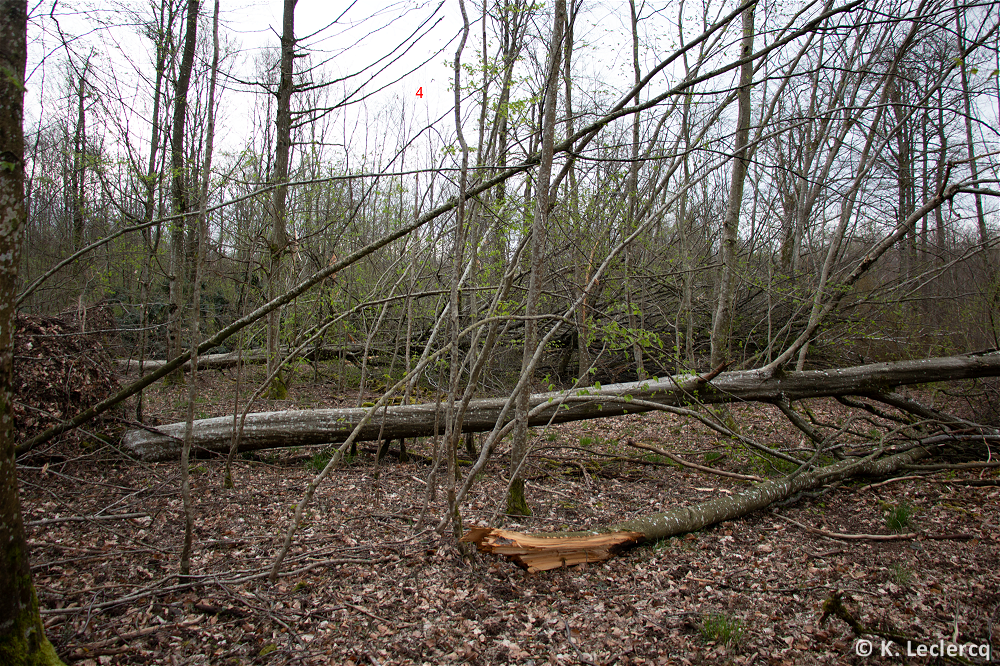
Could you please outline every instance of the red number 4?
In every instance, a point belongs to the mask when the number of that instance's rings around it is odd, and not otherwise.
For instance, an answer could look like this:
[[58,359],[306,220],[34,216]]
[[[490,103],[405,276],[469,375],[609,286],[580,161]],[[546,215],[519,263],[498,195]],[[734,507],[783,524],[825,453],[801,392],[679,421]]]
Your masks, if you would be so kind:
[[416,95],[417,97],[422,98],[423,96],[422,86],[417,90]]

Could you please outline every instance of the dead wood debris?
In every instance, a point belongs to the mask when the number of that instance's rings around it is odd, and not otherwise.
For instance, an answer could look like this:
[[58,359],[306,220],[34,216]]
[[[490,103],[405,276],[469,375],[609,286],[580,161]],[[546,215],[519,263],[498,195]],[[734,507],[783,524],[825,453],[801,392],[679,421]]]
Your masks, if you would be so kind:
[[641,543],[645,538],[640,532],[613,532],[585,537],[575,536],[541,536],[494,528],[479,527],[472,529],[462,537],[461,542],[476,543],[480,552],[493,553],[503,555],[531,573],[586,563],[601,562],[630,547]]
[[[850,535],[886,532],[884,506],[906,502],[918,509],[912,531],[976,536],[962,543],[921,538],[910,541],[829,540],[762,511],[694,533],[641,545],[619,558],[531,574],[504,558],[488,555],[470,565],[452,547],[417,527],[430,471],[420,462],[376,466],[374,455],[362,454],[319,488],[296,551],[276,585],[265,580],[294,502],[315,474],[300,452],[285,450],[267,453],[267,464],[238,457],[235,489],[224,489],[222,461],[202,459],[192,475],[198,519],[194,579],[176,585],[176,550],[180,520],[175,464],[144,464],[97,455],[19,469],[27,523],[62,517],[144,513],[150,518],[39,523],[29,526],[35,580],[49,636],[66,662],[81,666],[367,665],[414,666],[425,664],[567,664],[676,665],[803,666],[866,662],[856,658],[852,627],[834,616],[822,625],[823,601],[835,590],[845,590],[843,602],[860,625],[928,642],[948,640],[987,642],[995,633],[1000,573],[1000,544],[996,539],[1000,489],[914,481],[858,492],[862,482],[847,482],[820,497],[805,495],[780,512],[799,522]],[[658,413],[559,425],[534,435],[536,444],[563,447],[587,469],[590,487],[570,458],[551,468],[538,458],[528,460],[538,490],[528,492],[533,516],[506,518],[503,528],[530,533],[549,530],[592,529],[631,516],[705,502],[706,487],[738,494],[746,483],[671,465],[645,465],[623,458],[594,475],[595,462],[622,455],[626,438],[649,442],[686,460],[706,463],[712,453],[712,467],[774,478],[780,471],[753,462],[738,446],[673,415]],[[735,405],[732,413],[750,435],[791,452],[802,439],[772,406]],[[468,524],[484,525],[506,494],[506,459],[495,459],[461,509]],[[177,387],[158,387],[147,394],[149,412],[169,421],[183,402]],[[222,375],[207,378],[205,410],[233,403]],[[810,405],[824,421],[834,423],[847,410],[833,400]],[[715,618],[741,635],[737,642],[712,638],[705,621]],[[954,479],[1000,479],[996,469],[954,469]],[[329,386],[315,385],[313,402],[330,406]],[[427,511],[438,516],[448,508],[442,492]],[[413,442],[415,452],[429,455],[431,443]]]
[[[92,330],[93,326],[103,327],[109,324],[103,319],[92,319],[84,323],[82,333],[80,323],[62,318],[17,314],[14,342],[14,413],[17,438],[23,441],[65,420],[70,419],[85,409],[113,394],[119,387],[118,373],[102,342],[107,336],[104,329]],[[94,431],[105,428],[114,415],[109,413],[89,428]]]

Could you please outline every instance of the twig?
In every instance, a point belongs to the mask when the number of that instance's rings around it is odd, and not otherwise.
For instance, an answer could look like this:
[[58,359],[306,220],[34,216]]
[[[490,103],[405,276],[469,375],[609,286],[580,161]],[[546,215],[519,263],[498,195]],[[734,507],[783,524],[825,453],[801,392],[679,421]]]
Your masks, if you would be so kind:
[[658,447],[635,442],[629,439],[624,442],[630,447],[648,450],[664,456],[682,466],[704,472],[737,479],[758,482],[764,481],[762,478],[754,475],[745,475],[712,468],[689,462],[670,453]]
[[724,371],[728,367],[734,362],[730,361],[721,364],[713,370],[706,374],[698,376],[696,380],[696,385],[700,386],[709,382]]
[[550,493],[567,499],[577,501],[578,498],[572,496],[552,488],[543,487],[538,485],[526,482],[526,486],[535,490],[546,493]]
[[590,489],[591,487],[591,482],[588,474],[584,465],[579,461],[573,461],[576,466],[579,467],[583,479],[587,488]]
[[[374,619],[384,623],[387,625],[392,625],[402,627],[406,627],[419,626],[415,623],[401,623],[397,624],[390,620],[379,616],[369,611],[361,606],[345,602],[339,608],[350,607]],[[335,607],[328,610],[335,610],[339,607]]]
[[852,534],[838,533],[808,526],[778,513],[774,513],[775,516],[808,531],[808,532],[836,539],[849,540],[862,540],[885,541],[910,540],[918,538],[920,535],[916,533],[911,533],[888,535],[860,534]]
[[1000,467],[1000,462],[969,462],[971,463],[948,464],[942,463],[938,464],[920,465],[906,465],[902,466],[903,469],[925,471],[942,471],[959,470],[995,468]]
[[193,620],[187,620],[180,622],[157,625],[146,627],[140,630],[124,634],[119,634],[110,638],[90,643],[78,644],[72,648],[76,651],[85,650],[89,652],[112,645],[119,641],[129,641],[162,630],[179,629],[198,624],[201,620],[200,618]]
[[909,533],[891,535],[871,534],[852,534],[838,533],[805,525],[778,513],[773,513],[777,517],[791,523],[809,532],[835,539],[848,540],[892,541],[905,540],[910,540],[921,538],[936,540],[969,540],[977,538],[973,535],[964,533],[933,535],[929,534]]
[[584,663],[594,664],[593,658],[587,653],[582,652],[572,637],[570,627],[565,617],[563,619],[567,639],[571,647],[573,647],[577,654],[580,661]]
[[869,484],[858,489],[859,492],[881,487],[892,483],[901,481],[919,479],[924,478],[920,475],[911,475],[892,478],[876,483]]
[[[921,643],[916,638],[863,625],[842,603],[843,593],[839,590],[835,590],[823,603],[823,614],[820,621],[821,626],[825,624],[830,616],[835,616],[848,624],[856,636],[869,634],[893,641],[901,645],[905,643]],[[973,662],[960,656],[952,656],[941,654],[941,658],[956,663],[969,664]]]
[[974,487],[991,487],[1000,485],[1000,481],[993,479],[932,479],[922,475],[909,475],[911,476],[896,477],[880,482],[867,485],[858,489],[858,492],[880,487],[892,483],[900,481],[921,479],[928,483],[932,483],[946,485],[958,485]]
[[71,516],[30,521],[25,524],[28,526],[36,526],[66,522],[80,522],[106,520],[118,520],[145,517],[149,517],[149,514],[145,512],[121,514],[110,515]]
[[844,549],[836,549],[828,551],[820,552],[813,552],[803,547],[801,550],[806,553],[809,557],[816,558],[822,558],[829,557],[835,555],[844,553]]
[[[268,577],[270,570],[266,570],[233,579],[220,579],[216,574],[204,575],[192,575],[184,582],[163,587],[159,586],[178,575],[173,574],[163,578],[142,590],[120,598],[93,605],[93,609],[97,610],[132,602],[145,597],[184,590],[203,585],[235,585]],[[339,564],[375,564],[391,561],[391,556],[377,559],[343,558],[319,561],[297,569],[279,572],[278,577],[290,577],[299,575],[318,567]],[[77,613],[87,609],[81,606],[63,608],[51,609],[40,609],[41,615],[65,615]]]

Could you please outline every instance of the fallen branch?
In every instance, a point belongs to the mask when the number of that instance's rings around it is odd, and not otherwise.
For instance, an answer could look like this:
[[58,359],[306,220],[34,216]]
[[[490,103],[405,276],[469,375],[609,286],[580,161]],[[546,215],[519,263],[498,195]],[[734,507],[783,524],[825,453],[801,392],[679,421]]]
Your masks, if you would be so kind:
[[857,541],[889,541],[912,540],[921,536],[917,533],[906,533],[885,535],[883,534],[856,534],[838,533],[819,528],[811,527],[780,514],[773,514],[778,518],[793,524],[811,533],[835,539]]
[[858,541],[862,540],[873,541],[892,541],[911,540],[920,538],[934,540],[973,540],[975,536],[967,533],[941,534],[905,533],[891,535],[873,534],[852,534],[838,533],[808,526],[780,514],[774,513],[776,517],[791,523],[811,533],[835,539]]
[[149,517],[149,513],[140,512],[138,513],[102,515],[80,516],[69,516],[56,518],[36,520],[25,523],[28,526],[37,526],[67,522],[86,522],[93,521],[122,520],[136,518]]
[[681,466],[716,475],[743,480],[761,482],[765,479],[754,475],[745,475],[712,468],[687,461],[658,447],[640,443],[636,443],[630,439],[625,441],[626,445],[636,448],[648,450],[668,458]]
[[[266,363],[268,355],[266,350],[245,351],[241,356],[238,351],[219,354],[198,355],[198,369],[223,369],[237,366],[239,364],[259,364]],[[337,348],[325,347],[318,349],[313,348],[305,350],[299,357],[311,361],[334,360],[339,358],[342,353],[353,361],[364,352],[364,345],[350,345],[343,348]],[[150,372],[158,370],[167,364],[168,360],[156,359],[142,360],[141,369],[145,372]],[[118,366],[128,372],[138,372],[140,368],[140,361],[136,359],[115,359]],[[190,370],[190,360],[182,366],[185,371]],[[280,354],[285,355],[289,352],[285,348]]]

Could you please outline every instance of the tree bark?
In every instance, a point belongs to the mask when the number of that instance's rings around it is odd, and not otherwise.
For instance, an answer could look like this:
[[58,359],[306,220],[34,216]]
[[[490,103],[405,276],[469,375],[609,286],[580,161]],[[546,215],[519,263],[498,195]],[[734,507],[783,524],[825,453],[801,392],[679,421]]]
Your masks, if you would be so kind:
[[[740,87],[738,95],[738,122],[735,138],[735,147],[729,197],[720,243],[721,273],[711,337],[711,366],[715,367],[729,360],[730,350],[731,307],[733,283],[735,279],[739,221],[743,197],[744,185],[748,167],[748,144],[751,115],[751,87],[754,62],[748,60],[741,65]],[[743,11],[743,38],[741,48],[741,58],[747,58],[753,53],[754,33],[754,5]]]
[[18,273],[26,214],[24,202],[24,168],[23,106],[26,59],[27,4],[25,0],[3,0],[0,4],[0,80],[0,559],[0,663],[12,666],[61,663],[44,633],[28,559],[28,549],[19,500],[15,458],[15,433],[13,427],[13,341]]
[[475,527],[462,540],[476,542],[481,551],[505,555],[530,572],[542,571],[585,562],[603,561],[622,548],[646,541],[656,541],[689,532],[693,532],[723,521],[736,519],[799,493],[832,482],[859,475],[887,475],[930,454],[924,447],[916,448],[880,459],[848,459],[809,473],[788,476],[759,484],[739,494],[724,496],[690,507],[683,507],[584,532],[563,532],[529,535]]
[[72,214],[73,218],[73,238],[72,248],[75,252],[84,246],[86,191],[87,147],[86,120],[86,99],[87,77],[90,61],[89,55],[84,62],[76,80],[77,88],[77,121],[74,132],[73,164],[71,176],[71,182],[73,202]]
[[[699,403],[720,403],[750,401],[773,402],[782,398],[792,401],[806,398],[883,393],[895,386],[1000,375],[1000,352],[987,354],[957,356],[772,375],[762,371],[725,372],[707,382],[697,375],[687,375],[563,392],[534,394],[528,399],[529,426],[607,417]],[[240,447],[242,451],[343,442],[370,410],[353,408],[270,412],[247,415]],[[434,435],[436,404],[390,406],[361,428],[357,440],[374,441],[381,435],[386,439]],[[177,459],[185,423],[176,423],[153,429],[128,431],[122,443],[140,458],[151,461]],[[192,446],[206,451],[229,451],[233,419],[227,416],[195,421]],[[464,432],[493,431],[506,399],[480,399],[470,402],[461,427]]]
[[[155,214],[157,187],[161,179],[159,155],[161,136],[161,103],[168,53],[168,46],[174,23],[174,4],[165,0],[161,0],[157,29],[152,35],[155,48],[155,73],[149,158],[144,186],[145,192],[143,222],[152,225]],[[143,373],[143,362],[147,353],[151,290],[152,286],[152,270],[161,237],[161,225],[157,223],[155,234],[148,227],[142,230],[144,250],[139,285],[140,298],[143,304],[141,314],[138,368],[139,375]],[[144,395],[139,391],[136,402],[135,417],[138,422],[144,421]]]
[[[627,186],[627,218],[624,236],[632,235],[638,223],[637,218],[639,204],[638,182],[639,168],[640,113],[636,111],[632,120],[631,151]],[[632,274],[635,268],[636,243],[629,243],[625,249],[624,284],[625,307],[630,337],[636,336],[640,326],[640,318],[639,311],[642,306],[641,293],[638,305],[633,301],[634,291],[641,290],[642,281],[632,282]],[[634,84],[637,88],[641,82],[639,55],[638,18],[635,0],[629,0],[634,78]],[[631,342],[633,358],[638,379],[643,380],[647,378],[643,362],[643,347],[637,336]],[[638,91],[634,99],[637,105],[640,101],[640,94]]]
[[[283,25],[281,40],[280,82],[277,95],[275,160],[272,183],[278,185],[274,188],[272,203],[272,233],[270,241],[269,295],[272,299],[284,289],[284,256],[288,248],[288,240],[286,220],[287,191],[291,146],[291,96],[293,91],[294,57],[295,53],[294,14],[297,0],[284,0]],[[275,309],[268,314],[267,336],[268,354],[268,375],[274,374],[280,362],[278,351],[280,332],[280,309]],[[279,371],[271,382],[271,398],[284,399],[287,395],[287,386]]]
[[556,0],[546,74],[542,118],[542,145],[536,184],[536,201],[534,218],[531,225],[530,271],[525,307],[524,348],[522,359],[521,374],[530,377],[516,401],[516,426],[512,441],[511,466],[511,481],[507,501],[507,512],[526,516],[531,514],[524,497],[524,480],[521,468],[527,449],[528,410],[530,378],[535,366],[534,356],[538,338],[538,321],[533,318],[537,313],[543,282],[543,264],[550,209],[550,185],[555,143],[556,108],[566,9],[566,0]]
[[[185,177],[184,138],[188,91],[195,53],[199,4],[198,0],[188,0],[186,30],[183,53],[176,82],[171,145],[171,164],[172,180],[171,195],[174,215],[182,215],[188,212],[187,178]],[[183,315],[182,311],[185,268],[185,217],[180,217],[171,224],[171,244],[169,284],[169,318],[167,328],[167,359],[172,360],[181,355],[182,345],[181,334]],[[179,371],[171,375],[171,380],[177,383],[183,382],[183,376]]]
[[200,300],[200,286],[204,270],[207,223],[207,211],[215,128],[215,96],[219,58],[219,18],[220,0],[215,0],[213,16],[213,53],[208,98],[208,122],[199,206],[199,212],[194,229],[195,251],[193,259],[195,265],[193,299],[190,328],[191,338],[190,380],[188,384],[187,418],[185,422],[185,435],[180,459],[181,489],[185,520],[184,536],[179,565],[180,574],[187,577],[190,573],[190,556],[193,543],[194,509],[190,485],[189,463],[197,388],[199,326],[201,317]]

